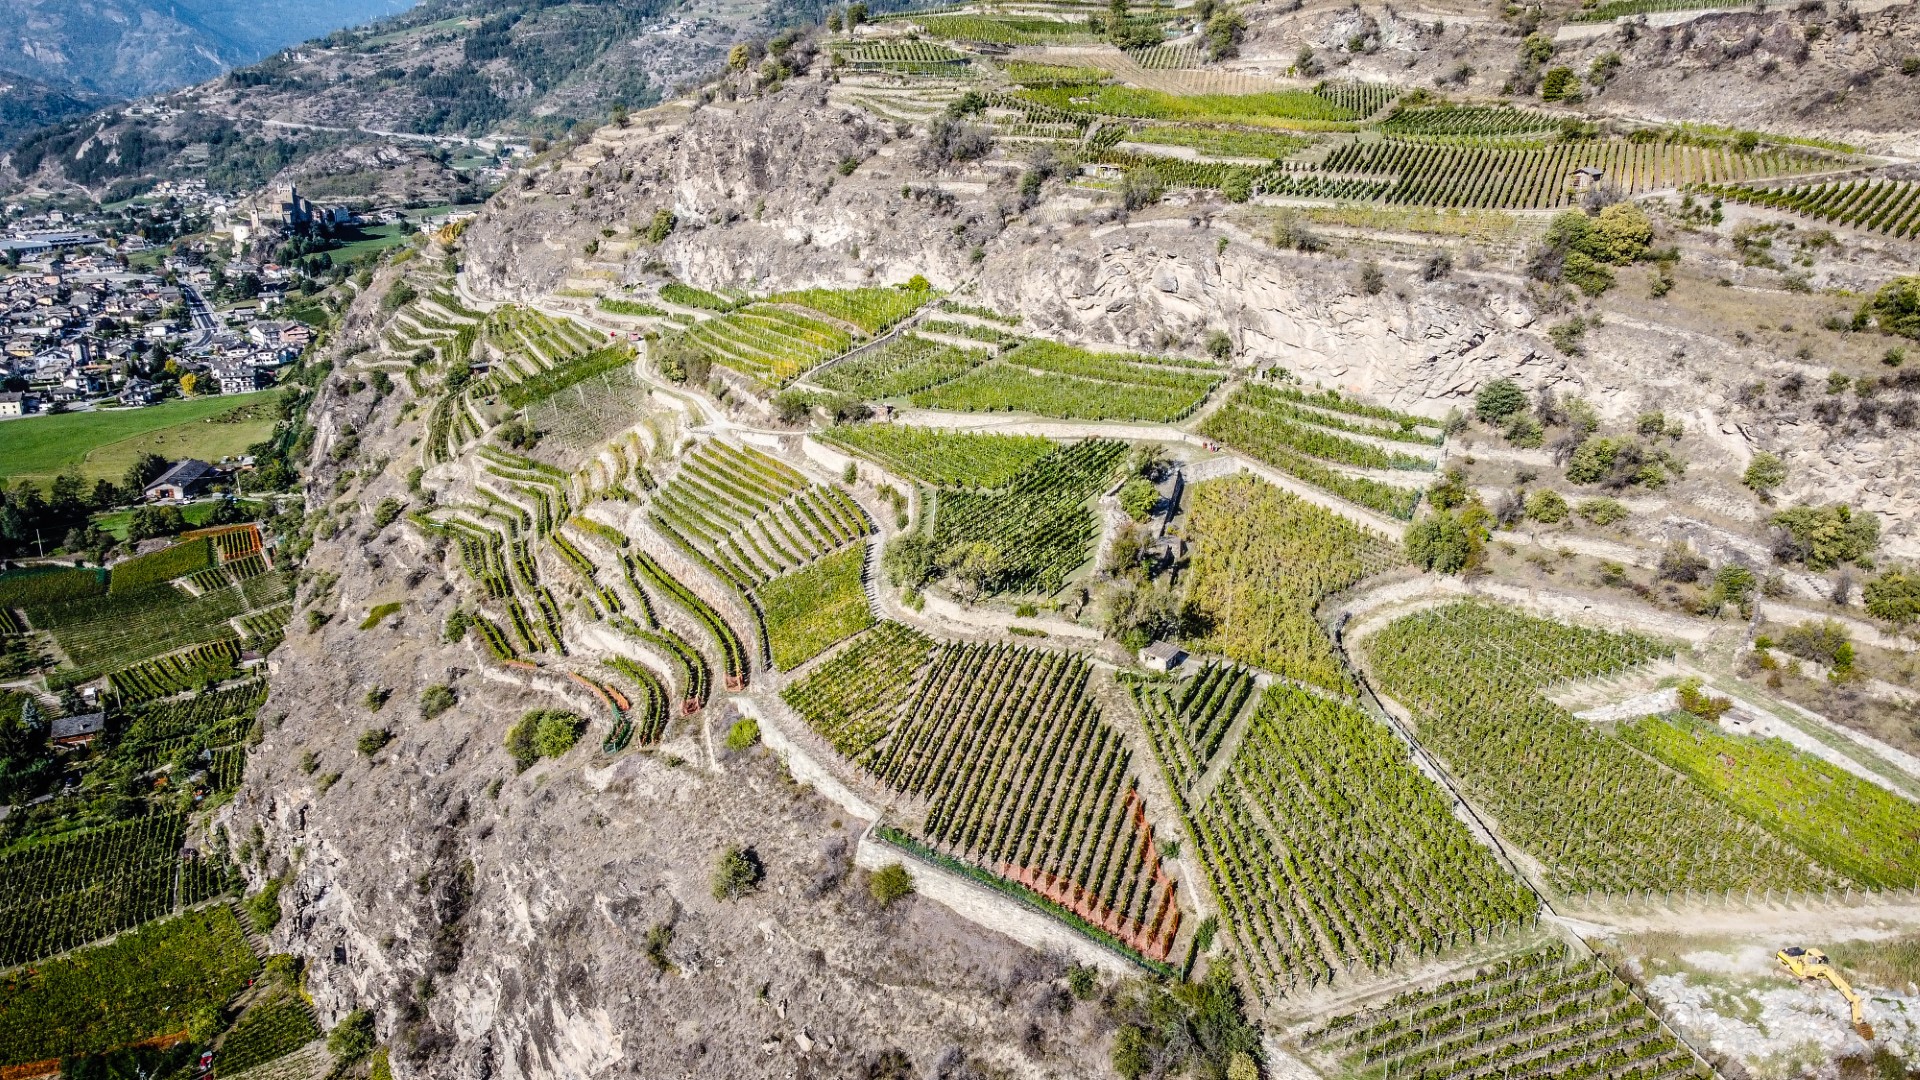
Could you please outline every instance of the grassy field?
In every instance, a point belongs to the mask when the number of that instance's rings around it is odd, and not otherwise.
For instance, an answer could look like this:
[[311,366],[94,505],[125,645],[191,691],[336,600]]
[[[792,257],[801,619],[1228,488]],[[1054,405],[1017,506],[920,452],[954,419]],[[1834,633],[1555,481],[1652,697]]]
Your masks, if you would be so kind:
[[404,243],[414,230],[412,224],[387,224],[361,228],[352,226],[342,230],[338,235],[344,242],[337,248],[331,250],[330,254],[336,264],[345,263],[366,255],[373,254]]
[[43,483],[72,468],[88,480],[103,478],[119,481],[139,454],[153,452],[174,460],[188,456],[210,461],[244,452],[247,446],[267,438],[273,431],[275,390],[258,393],[179,400],[145,408],[22,418],[0,423],[0,483],[29,478]]
[[[93,523],[118,540],[124,541],[134,512],[130,509],[96,515],[91,519]],[[213,498],[181,507],[182,516],[190,527],[202,526],[224,500],[220,498]],[[260,500],[241,499],[240,503],[251,514],[259,514],[267,505]]]

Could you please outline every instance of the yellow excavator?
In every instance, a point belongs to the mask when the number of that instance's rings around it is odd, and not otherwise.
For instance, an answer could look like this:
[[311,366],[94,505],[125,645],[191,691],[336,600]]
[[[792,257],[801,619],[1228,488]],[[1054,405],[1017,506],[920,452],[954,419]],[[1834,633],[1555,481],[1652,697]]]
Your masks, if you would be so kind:
[[1869,1041],[1874,1039],[1874,1031],[1864,1018],[1863,999],[1829,963],[1826,954],[1819,949],[1796,947],[1785,948],[1776,953],[1776,959],[1794,976],[1803,980],[1825,979],[1844,997],[1850,1006],[1852,1025],[1861,1037]]

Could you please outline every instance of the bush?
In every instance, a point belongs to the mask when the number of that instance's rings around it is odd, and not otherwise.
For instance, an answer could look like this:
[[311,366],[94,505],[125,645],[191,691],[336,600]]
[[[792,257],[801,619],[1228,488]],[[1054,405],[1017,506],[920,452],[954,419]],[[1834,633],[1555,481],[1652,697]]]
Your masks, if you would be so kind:
[[1793,655],[1830,668],[1837,674],[1844,675],[1851,672],[1854,665],[1855,651],[1846,628],[1837,621],[1829,619],[1818,622],[1811,621],[1789,628],[1781,635],[1780,648]]
[[1544,101],[1560,101],[1577,98],[1579,94],[1579,79],[1570,67],[1557,66],[1547,71],[1541,83],[1541,96]]
[[1901,570],[1888,570],[1864,587],[1863,598],[1867,611],[1875,617],[1903,625],[1920,617],[1920,575]]
[[396,499],[389,497],[381,500],[375,509],[372,519],[373,528],[375,533],[382,532],[395,521],[404,509],[404,505]]
[[1784,461],[1776,454],[1763,451],[1755,454],[1743,474],[1741,483],[1764,496],[1785,482],[1787,473]]
[[646,234],[647,242],[657,245],[662,242],[673,232],[677,225],[677,219],[671,210],[662,207],[654,212]]
[[529,710],[506,734],[504,744],[519,771],[523,771],[543,757],[562,757],[574,747],[588,722],[576,714],[563,710]]
[[450,686],[442,684],[429,687],[423,691],[420,700],[420,707],[423,718],[430,720],[445,712],[457,703],[456,695]]
[[1482,385],[1475,395],[1475,411],[1477,416],[1487,423],[1497,425],[1519,413],[1527,407],[1526,393],[1511,378],[1497,378]]
[[1893,279],[1886,284],[1869,300],[1862,305],[1855,318],[1856,328],[1864,328],[1869,322],[1882,332],[1920,340],[1920,276],[1907,276]]
[[725,740],[726,747],[731,751],[740,752],[746,751],[759,743],[761,738],[759,726],[756,720],[750,717],[736,720],[730,727]]
[[245,901],[246,911],[256,930],[263,934],[270,932],[280,920],[282,911],[279,899],[282,887],[282,880],[276,877],[267,881],[259,892]]
[[347,1062],[355,1061],[373,1051],[378,1042],[371,1014],[364,1009],[357,1009],[345,1016],[328,1034],[327,1049],[336,1061]]
[[1068,971],[1066,978],[1069,992],[1076,998],[1083,1001],[1090,1001],[1098,994],[1099,986],[1097,969],[1089,965],[1076,965]]
[[914,892],[915,886],[911,874],[902,864],[895,862],[882,867],[871,875],[869,882],[869,891],[874,900],[885,908]]
[[1159,493],[1152,483],[1143,477],[1135,476],[1124,483],[1118,495],[1118,499],[1123,510],[1136,522],[1144,522],[1150,517],[1159,501]]
[[1825,507],[1797,507],[1774,515],[1769,522],[1783,531],[1776,544],[1775,554],[1785,561],[1801,561],[1811,570],[1824,571],[1844,563],[1857,562],[1871,553],[1879,544],[1879,522],[1876,515],[1866,512],[1856,513],[1844,503]]
[[394,735],[389,729],[369,729],[362,732],[357,741],[358,750],[363,756],[371,757],[393,741]]
[[1576,508],[1576,512],[1593,524],[1603,526],[1614,524],[1629,516],[1629,512],[1625,505],[1612,498],[1600,497],[1582,501]]
[[1557,492],[1550,489],[1544,489],[1534,492],[1528,497],[1525,504],[1527,516],[1536,521],[1549,524],[1561,522],[1567,518],[1569,510],[1566,500]]
[[1122,187],[1122,203],[1128,211],[1135,211],[1158,203],[1166,191],[1166,182],[1158,171],[1150,167],[1137,167],[1126,172]]
[[1423,569],[1452,575],[1479,563],[1487,534],[1484,511],[1475,503],[1458,512],[1437,511],[1415,523],[1407,532],[1405,546],[1409,560]]
[[719,900],[737,899],[757,891],[765,872],[754,852],[734,845],[720,854],[712,879],[712,895]]

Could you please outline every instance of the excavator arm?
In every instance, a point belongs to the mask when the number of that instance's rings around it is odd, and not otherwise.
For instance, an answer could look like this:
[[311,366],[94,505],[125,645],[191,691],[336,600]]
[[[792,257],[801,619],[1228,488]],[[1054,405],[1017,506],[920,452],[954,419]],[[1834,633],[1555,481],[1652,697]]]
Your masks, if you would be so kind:
[[1837,990],[1849,1004],[1852,1024],[1856,1031],[1864,1039],[1871,1041],[1875,1036],[1873,1029],[1865,1019],[1863,999],[1839,973],[1827,963],[1826,955],[1817,949],[1803,949],[1795,947],[1778,952],[1775,957],[1795,976],[1803,980],[1825,980]]

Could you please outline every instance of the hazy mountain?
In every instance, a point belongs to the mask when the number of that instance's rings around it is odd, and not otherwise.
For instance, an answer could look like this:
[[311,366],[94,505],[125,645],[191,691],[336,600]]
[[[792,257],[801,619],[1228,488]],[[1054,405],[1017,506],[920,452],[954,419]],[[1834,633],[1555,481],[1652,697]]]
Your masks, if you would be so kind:
[[236,66],[254,62],[288,45],[410,8],[412,0],[309,0],[300,4],[253,0],[0,0],[0,68],[52,84],[67,84],[93,94],[114,98],[133,98],[203,81]]

